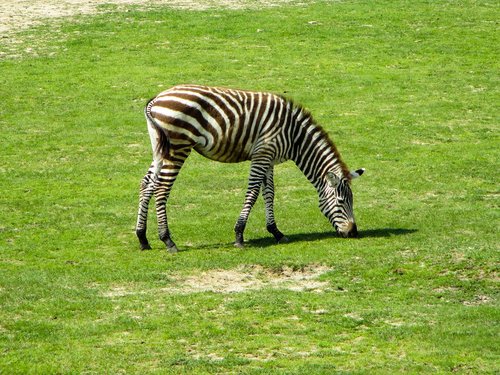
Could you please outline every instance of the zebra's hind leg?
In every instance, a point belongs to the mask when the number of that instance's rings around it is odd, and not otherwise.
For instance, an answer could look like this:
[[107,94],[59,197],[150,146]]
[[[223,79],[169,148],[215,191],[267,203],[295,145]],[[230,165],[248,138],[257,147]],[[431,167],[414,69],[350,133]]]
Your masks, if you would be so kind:
[[273,235],[278,243],[289,242],[288,238],[278,229],[275,221],[274,212],[274,188],[273,169],[272,165],[267,172],[264,180],[262,186],[263,186],[262,193],[265,203],[266,223],[266,227],[269,233]]
[[141,250],[147,250],[152,249],[146,237],[147,225],[148,209],[149,203],[154,192],[154,184],[159,166],[156,166],[154,162],[153,162],[141,182],[140,188],[139,199],[139,204],[137,221],[136,226],[136,234],[139,240],[140,244]]
[[191,149],[189,148],[176,151],[170,155],[168,160],[163,160],[163,164],[159,174],[155,182],[154,191],[156,201],[156,205],[159,237],[166,245],[168,252],[173,253],[178,252],[178,248],[172,239],[168,225],[166,209],[167,201],[172,187],[185,160],[190,153]]

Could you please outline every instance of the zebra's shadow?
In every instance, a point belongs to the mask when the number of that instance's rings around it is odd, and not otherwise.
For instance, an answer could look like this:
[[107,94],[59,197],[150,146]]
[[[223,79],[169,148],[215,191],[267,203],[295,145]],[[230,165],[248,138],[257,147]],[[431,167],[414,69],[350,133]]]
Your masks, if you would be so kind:
[[419,231],[417,229],[395,228],[382,228],[378,229],[370,229],[359,232],[360,238],[371,238],[390,237],[413,234]]
[[[397,236],[408,235],[417,232],[417,229],[390,228],[381,228],[379,229],[370,229],[359,232],[359,239],[368,238],[387,238]],[[326,232],[298,233],[286,235],[290,243],[301,242],[307,242],[326,239],[341,239],[334,231],[327,231]],[[272,237],[266,237],[254,239],[250,239],[244,244],[254,247],[262,247],[275,246],[276,242]]]
[[[412,234],[418,231],[417,229],[391,228],[382,228],[378,229],[368,229],[359,232],[359,239],[368,238],[387,238]],[[334,231],[327,231],[323,232],[301,233],[290,234],[286,235],[290,243],[308,242],[327,239],[336,239],[343,240]],[[245,242],[245,247],[252,248],[264,248],[278,245],[271,235],[269,236],[259,238],[249,239]],[[216,244],[211,244],[196,246],[197,249],[212,249],[224,247],[232,248],[233,243],[220,243]],[[188,250],[193,250],[193,248]]]

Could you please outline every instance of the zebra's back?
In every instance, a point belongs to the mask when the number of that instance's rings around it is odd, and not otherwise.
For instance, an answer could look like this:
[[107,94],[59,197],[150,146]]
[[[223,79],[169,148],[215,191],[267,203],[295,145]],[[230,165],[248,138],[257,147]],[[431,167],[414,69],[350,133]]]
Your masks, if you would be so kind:
[[251,159],[256,152],[272,152],[280,149],[280,155],[272,155],[277,159],[286,159],[285,152],[283,145],[291,134],[286,128],[291,122],[293,110],[293,103],[275,94],[192,85],[183,85],[174,87],[161,93],[151,101],[148,107],[150,114],[159,125],[167,131],[172,146],[193,148],[198,152],[208,158],[224,162],[238,162]]

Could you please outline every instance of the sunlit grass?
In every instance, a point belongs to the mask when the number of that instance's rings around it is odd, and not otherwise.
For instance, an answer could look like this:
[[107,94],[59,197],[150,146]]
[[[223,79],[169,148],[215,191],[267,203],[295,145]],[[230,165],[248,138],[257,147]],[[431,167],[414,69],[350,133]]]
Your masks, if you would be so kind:
[[[38,57],[19,50],[18,57],[0,61],[0,127],[2,132],[0,218],[0,373],[36,373],[308,373],[495,373],[498,369],[498,158],[498,34],[494,32],[499,9],[483,1],[432,2],[346,2],[320,2],[277,9],[186,11],[164,8],[99,15],[59,26],[60,33],[51,35],[51,26],[25,32]],[[184,251],[170,256],[157,238],[153,212],[148,229],[153,251],[140,252],[134,232],[139,182],[151,161],[150,146],[142,111],[147,99],[176,83],[200,83],[283,93],[306,106],[331,136],[349,166],[368,170],[362,178],[353,182],[355,209],[361,238],[353,241],[338,239],[318,209],[316,192],[292,163],[276,166],[276,211],[279,227],[293,241],[277,246],[266,231],[263,204],[259,200],[247,225],[245,251],[233,248],[233,226],[242,205],[249,167],[248,163],[225,165],[192,154],[183,168],[169,200],[169,222],[176,244]],[[234,293],[175,293],[169,288],[205,271],[243,269],[256,264],[282,278],[287,268],[298,271],[312,265],[329,267],[317,281],[329,283],[327,288],[297,291],[271,287]]]

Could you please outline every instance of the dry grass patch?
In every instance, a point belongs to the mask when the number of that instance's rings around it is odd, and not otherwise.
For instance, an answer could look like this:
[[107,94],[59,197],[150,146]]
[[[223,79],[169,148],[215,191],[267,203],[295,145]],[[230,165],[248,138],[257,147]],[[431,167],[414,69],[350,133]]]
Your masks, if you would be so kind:
[[[61,31],[61,25],[68,19],[75,23],[81,22],[74,16],[89,16],[114,11],[125,12],[132,8],[145,11],[161,7],[191,11],[198,11],[224,9],[234,10],[245,9],[259,9],[282,6],[288,4],[302,4],[296,0],[273,0],[269,1],[261,0],[225,0],[221,1],[209,0],[196,1],[192,0],[108,0],[102,1],[94,0],[20,0],[14,1],[0,2],[0,59],[19,59],[25,56],[35,57],[44,56],[54,57],[60,51],[60,47],[54,46],[51,42],[57,41],[61,42],[67,39],[68,35]],[[51,31],[37,32],[34,36],[21,32],[33,27],[49,25]]]
[[267,288],[280,289],[284,289],[294,291],[305,291],[324,292],[328,287],[329,283],[317,280],[319,276],[331,270],[330,268],[322,265],[310,265],[300,269],[284,266],[278,269],[271,269],[263,267],[259,265],[243,265],[235,269],[225,270],[215,270],[205,271],[195,275],[181,276],[177,276],[171,277],[175,284],[161,290],[165,292],[185,294],[201,292],[230,293],[236,293]]
[[[322,265],[310,265],[297,269],[288,266],[284,266],[277,269],[266,268],[259,265],[243,265],[233,269],[225,270],[219,269],[204,271],[194,274],[183,275],[173,274],[167,274],[170,285],[161,289],[153,288],[146,290],[144,286],[132,283],[113,285],[100,292],[101,296],[114,299],[134,295],[163,292],[169,294],[185,294],[209,292],[218,293],[238,293],[259,290],[266,288],[287,290],[300,292],[305,291],[320,293],[329,289],[329,282],[318,280],[318,278],[332,269]],[[102,288],[94,285],[92,287]]]
[[0,2],[0,33],[6,37],[6,34],[38,25],[44,24],[51,19],[81,15],[90,15],[98,13],[103,10],[102,5],[115,5],[124,9],[127,6],[134,5],[143,7],[147,10],[153,6],[165,6],[182,9],[191,10],[204,10],[217,8],[234,9],[259,9],[264,7],[277,6],[293,2],[293,0],[275,0],[269,1],[259,0],[255,1],[241,0],[227,0],[219,1],[203,0],[199,1],[189,0],[170,0],[167,2],[159,0],[107,0],[103,1],[97,0],[19,0],[8,2]]

